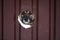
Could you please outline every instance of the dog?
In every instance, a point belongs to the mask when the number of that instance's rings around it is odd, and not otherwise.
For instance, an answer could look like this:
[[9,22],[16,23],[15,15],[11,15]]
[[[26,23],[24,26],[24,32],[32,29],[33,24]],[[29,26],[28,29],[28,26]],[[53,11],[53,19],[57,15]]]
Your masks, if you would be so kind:
[[[27,26],[31,27],[31,25],[34,21],[35,20],[34,15],[30,12],[32,11],[24,11],[21,13],[20,14],[18,17],[18,20],[22,26],[24,26],[29,27]],[[22,25],[23,24],[25,25]]]

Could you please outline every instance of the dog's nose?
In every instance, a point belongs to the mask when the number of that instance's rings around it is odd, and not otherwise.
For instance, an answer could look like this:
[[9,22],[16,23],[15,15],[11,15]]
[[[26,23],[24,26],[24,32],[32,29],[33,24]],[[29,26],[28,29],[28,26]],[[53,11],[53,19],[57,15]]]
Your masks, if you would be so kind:
[[27,22],[28,20],[28,18],[23,19]]
[[27,16],[23,16],[22,18],[23,20],[28,21],[29,17]]

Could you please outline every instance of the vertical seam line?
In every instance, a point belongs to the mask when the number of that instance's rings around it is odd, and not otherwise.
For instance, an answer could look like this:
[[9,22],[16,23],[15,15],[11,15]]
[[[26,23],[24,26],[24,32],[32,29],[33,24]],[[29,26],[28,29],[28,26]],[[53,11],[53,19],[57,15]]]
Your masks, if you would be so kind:
[[[19,40],[21,40],[21,25],[19,23]],[[19,0],[19,14],[21,11],[21,0]]]
[[5,0],[2,0],[2,5],[1,3],[2,9],[2,40],[3,40],[3,24],[4,26],[3,19],[3,10],[4,6],[3,8],[4,2],[3,1]]
[[[33,40],[33,27],[31,27],[31,40]],[[31,0],[32,4],[31,2],[32,6],[31,4],[32,14],[33,12],[33,0]]]
[[54,0],[54,40],[56,40],[56,0]]
[[49,40],[51,40],[51,0],[49,0]]
[[38,11],[39,13],[38,8],[39,8],[38,5],[39,5],[38,0],[37,1],[37,17],[36,16],[37,20],[36,23],[37,21],[36,32],[36,37],[37,35],[36,40],[38,40],[38,23],[39,19],[38,18],[39,18]]
[[16,0],[14,0],[14,40],[16,40]]

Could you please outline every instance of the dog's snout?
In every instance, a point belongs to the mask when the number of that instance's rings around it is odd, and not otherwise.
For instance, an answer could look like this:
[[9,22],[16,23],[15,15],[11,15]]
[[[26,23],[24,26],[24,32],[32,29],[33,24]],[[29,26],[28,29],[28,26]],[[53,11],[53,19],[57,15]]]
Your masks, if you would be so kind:
[[23,19],[26,21],[28,21],[28,18]]

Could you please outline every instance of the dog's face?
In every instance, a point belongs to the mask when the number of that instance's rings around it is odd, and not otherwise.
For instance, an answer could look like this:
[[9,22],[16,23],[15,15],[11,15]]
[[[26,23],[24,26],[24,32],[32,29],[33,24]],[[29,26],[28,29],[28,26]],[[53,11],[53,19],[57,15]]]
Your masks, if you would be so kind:
[[29,11],[23,11],[20,16],[20,19],[22,22],[23,23],[28,25],[33,23],[32,22],[34,21],[34,15]]

